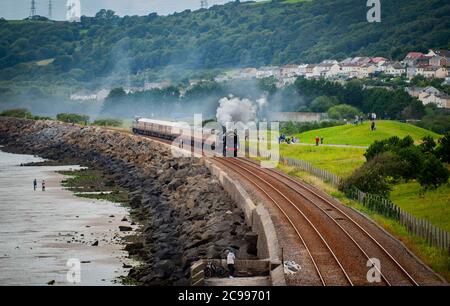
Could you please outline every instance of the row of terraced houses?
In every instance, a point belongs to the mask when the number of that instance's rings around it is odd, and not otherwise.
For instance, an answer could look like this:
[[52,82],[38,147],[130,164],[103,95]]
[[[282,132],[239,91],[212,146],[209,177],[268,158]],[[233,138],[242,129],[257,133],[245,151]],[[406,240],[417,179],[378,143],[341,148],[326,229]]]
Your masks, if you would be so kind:
[[[308,79],[317,79],[322,78],[334,80],[364,79],[378,76],[382,74],[393,77],[405,77],[409,79],[419,75],[428,78],[436,78],[441,79],[448,84],[450,83],[449,73],[450,65],[450,51],[444,50],[430,50],[427,54],[419,52],[409,52],[402,61],[393,61],[383,57],[360,57],[348,58],[342,61],[332,60],[325,60],[317,64],[293,64],[280,67],[278,66],[272,66],[257,68],[250,68],[236,69],[220,75],[214,79],[218,82],[240,79],[261,79],[269,77],[273,77],[277,79],[277,86],[282,87],[293,84],[298,77],[304,77]],[[413,92],[415,97],[419,98],[424,104],[433,103],[442,108],[450,108],[450,97],[436,89],[430,91],[430,88],[422,89],[415,88],[407,91],[411,94]],[[421,90],[425,90],[422,94],[417,93]]]

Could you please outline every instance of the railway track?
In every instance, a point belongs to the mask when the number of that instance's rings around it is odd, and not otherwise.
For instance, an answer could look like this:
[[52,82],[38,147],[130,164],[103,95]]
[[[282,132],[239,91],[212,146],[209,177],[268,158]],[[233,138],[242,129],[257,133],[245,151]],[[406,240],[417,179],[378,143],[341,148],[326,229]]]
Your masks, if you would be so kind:
[[[371,263],[380,275],[380,282],[372,284],[381,285],[409,285],[418,286],[419,284],[382,244],[352,217],[341,208],[306,185],[280,172],[261,168],[255,162],[240,158],[215,158],[214,160],[239,174],[265,195],[280,210],[294,230],[305,248],[319,278],[322,285],[365,285],[370,284],[367,280],[368,263]],[[382,268],[378,268],[374,258],[379,259]]]
[[[301,258],[309,258],[311,265],[319,283],[324,286],[331,285],[408,285],[419,286],[419,282],[415,279],[418,275],[421,282],[430,283],[418,272],[413,276],[408,270],[412,271],[417,267],[407,260],[400,263],[395,257],[402,258],[401,250],[392,249],[392,242],[378,233],[378,240],[373,234],[380,230],[369,227],[366,220],[358,221],[348,213],[348,209],[322,195],[309,186],[279,171],[260,168],[259,164],[246,158],[228,158],[216,157],[212,160],[235,172],[252,185],[271,202],[287,222],[307,254]],[[371,284],[367,278],[369,268],[377,270],[381,280]],[[150,136],[142,136],[167,145],[173,145],[172,141]],[[391,246],[390,253],[382,244]],[[376,264],[378,260],[382,263],[380,269]]]

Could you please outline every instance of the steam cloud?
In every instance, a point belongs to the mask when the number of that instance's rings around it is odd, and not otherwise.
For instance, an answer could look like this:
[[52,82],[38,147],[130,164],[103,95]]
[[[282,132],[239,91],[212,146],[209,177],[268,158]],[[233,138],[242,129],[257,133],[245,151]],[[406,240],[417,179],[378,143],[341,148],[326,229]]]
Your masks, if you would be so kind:
[[257,111],[257,105],[249,99],[241,99],[237,97],[229,96],[231,97],[225,97],[219,100],[219,106],[216,113],[217,121],[224,126],[229,122],[238,122],[247,123],[256,119]]

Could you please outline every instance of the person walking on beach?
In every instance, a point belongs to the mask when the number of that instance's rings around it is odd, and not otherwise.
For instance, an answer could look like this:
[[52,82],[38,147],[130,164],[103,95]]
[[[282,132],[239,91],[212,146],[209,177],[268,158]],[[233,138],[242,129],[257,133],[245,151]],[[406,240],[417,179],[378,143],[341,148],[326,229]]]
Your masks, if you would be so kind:
[[227,260],[227,264],[229,272],[229,278],[234,278],[235,272],[235,257],[236,259],[234,252],[230,249],[229,251],[228,249]]
[[35,178],[33,182],[34,191],[36,191],[37,187],[37,181]]
[[45,187],[46,188],[45,184],[45,180],[43,180],[42,183],[42,191],[46,192],[45,191]]

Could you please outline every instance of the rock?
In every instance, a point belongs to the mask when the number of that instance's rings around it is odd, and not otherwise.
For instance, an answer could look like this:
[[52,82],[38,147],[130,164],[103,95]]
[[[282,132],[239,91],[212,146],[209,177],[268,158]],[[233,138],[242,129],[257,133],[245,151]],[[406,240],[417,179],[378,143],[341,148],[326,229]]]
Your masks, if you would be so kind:
[[[252,259],[256,236],[246,235],[249,230],[246,225],[242,213],[198,158],[173,158],[170,149],[146,139],[114,131],[90,127],[82,127],[51,121],[37,121],[7,118],[0,118],[0,142],[17,147],[17,153],[37,154],[42,157],[58,161],[64,161],[101,170],[104,174],[104,184],[114,190],[116,186],[126,188],[133,219],[142,221],[142,231],[138,230],[141,242],[128,243],[125,247],[129,254],[138,256],[145,261],[143,267],[137,267],[130,270],[130,277],[150,285],[189,284],[189,264],[201,258],[222,256],[224,249],[233,246],[240,248],[239,257]],[[118,229],[132,233],[132,227],[121,225]],[[123,217],[121,222],[130,222],[128,217]],[[71,238],[61,237],[63,242]],[[89,239],[82,243],[90,245]],[[99,245],[97,240],[93,245]]]
[[55,280],[50,280],[52,281],[47,282],[47,285],[54,285],[55,284]]
[[99,241],[97,240],[90,246],[98,246],[99,245]]
[[134,230],[133,229],[133,228],[129,226],[119,226],[119,230],[122,232],[126,232]]
[[137,251],[142,249],[144,248],[144,244],[141,242],[136,242],[134,243],[130,243],[126,245],[124,249],[132,255],[136,254]]

